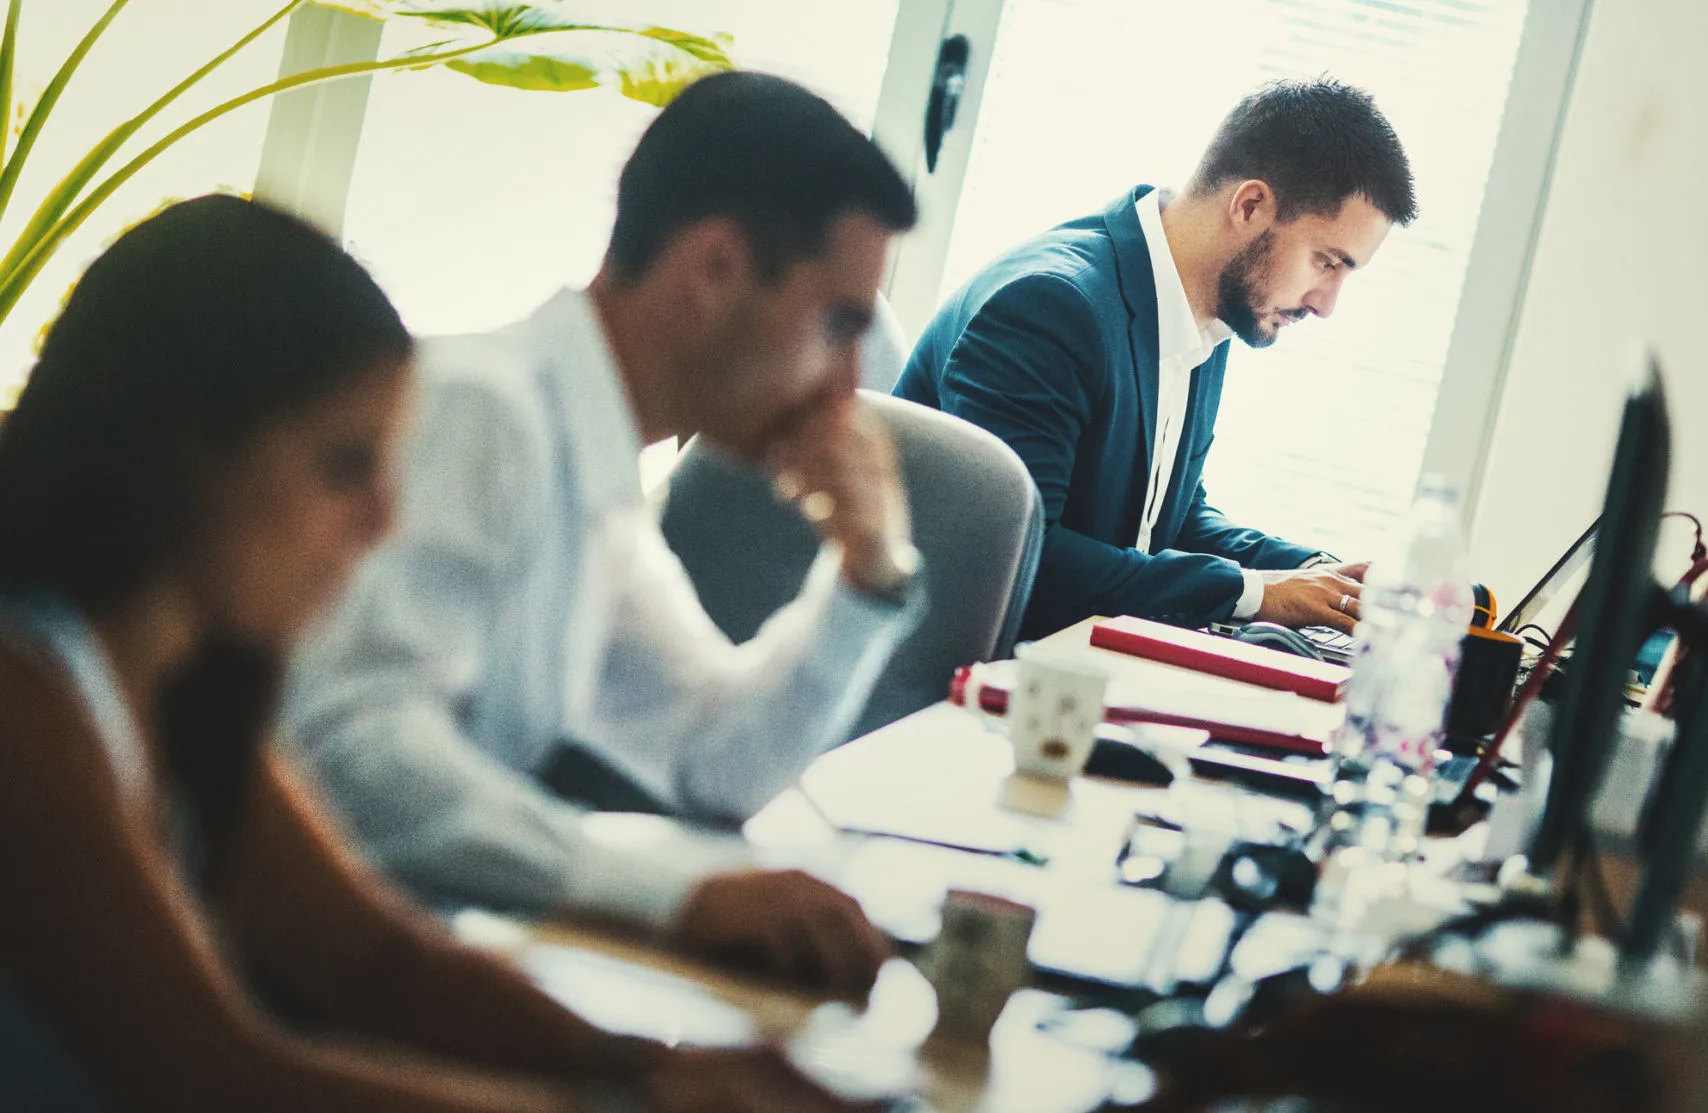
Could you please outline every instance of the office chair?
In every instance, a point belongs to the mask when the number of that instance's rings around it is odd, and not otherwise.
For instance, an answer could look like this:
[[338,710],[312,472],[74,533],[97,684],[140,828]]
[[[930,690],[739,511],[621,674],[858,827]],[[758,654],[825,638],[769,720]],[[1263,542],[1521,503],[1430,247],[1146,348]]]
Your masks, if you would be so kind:
[[[956,667],[1011,655],[1044,537],[1041,499],[1022,461],[997,437],[958,418],[890,396],[862,390],[861,404],[884,423],[895,441],[913,519],[914,543],[925,559],[926,610],[917,629],[899,647],[848,737],[857,737],[946,697]],[[736,643],[749,639],[772,613],[796,596],[818,549],[816,534],[792,506],[776,500],[766,477],[733,463],[697,441],[687,446],[672,476],[663,511],[663,534],[687,569],[708,615]]]
[[861,376],[860,387],[886,394],[891,393],[903,370],[912,349],[897,314],[881,293],[876,299],[874,320],[860,346]]

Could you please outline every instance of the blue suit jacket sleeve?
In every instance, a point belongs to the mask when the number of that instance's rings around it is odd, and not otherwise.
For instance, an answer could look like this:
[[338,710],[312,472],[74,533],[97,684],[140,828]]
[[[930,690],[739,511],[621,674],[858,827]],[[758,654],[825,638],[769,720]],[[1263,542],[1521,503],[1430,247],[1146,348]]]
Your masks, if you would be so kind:
[[1085,294],[1060,274],[1034,273],[1016,279],[993,294],[973,316],[955,342],[938,384],[940,409],[981,426],[1003,439],[1026,463],[1042,496],[1047,533],[1022,635],[1038,637],[1093,613],[1133,614],[1186,624],[1199,624],[1229,616],[1244,587],[1238,564],[1223,556],[1172,551],[1151,555],[1098,540],[1061,524],[1081,434],[1104,399],[1106,373],[1097,320]]
[[1317,554],[1318,550],[1284,541],[1253,529],[1236,526],[1208,502],[1204,485],[1200,483],[1183,521],[1177,544],[1193,551],[1226,557],[1248,569],[1295,569]]

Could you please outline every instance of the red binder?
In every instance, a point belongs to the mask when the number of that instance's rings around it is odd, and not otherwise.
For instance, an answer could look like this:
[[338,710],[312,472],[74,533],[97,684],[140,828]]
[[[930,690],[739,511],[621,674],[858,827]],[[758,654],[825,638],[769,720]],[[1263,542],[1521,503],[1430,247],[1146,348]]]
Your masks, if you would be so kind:
[[[1321,726],[1307,726],[1295,715],[1277,715],[1272,701],[1287,697],[1264,695],[1257,701],[1207,698],[1200,694],[1158,691],[1148,697],[1112,688],[1103,720],[1115,724],[1147,723],[1207,730],[1213,739],[1318,757],[1329,754],[1330,732]],[[958,668],[951,683],[950,701],[963,706],[975,705],[984,712],[1001,715],[1007,712],[1011,675],[1004,662],[980,667],[982,677],[975,686],[971,668]]]
[[1133,617],[1117,617],[1094,625],[1090,645],[1268,688],[1293,692],[1308,698],[1331,703],[1342,699],[1350,669],[1275,650]]

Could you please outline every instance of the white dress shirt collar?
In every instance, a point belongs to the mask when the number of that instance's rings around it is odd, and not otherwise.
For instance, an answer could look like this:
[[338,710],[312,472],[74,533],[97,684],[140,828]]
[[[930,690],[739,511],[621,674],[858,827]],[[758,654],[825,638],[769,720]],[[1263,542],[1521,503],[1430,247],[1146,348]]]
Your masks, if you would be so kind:
[[1232,336],[1232,332],[1220,319],[1213,319],[1200,329],[1191,307],[1176,263],[1168,243],[1161,215],[1161,190],[1154,189],[1136,200],[1136,209],[1151,261],[1158,306],[1158,356],[1163,361],[1178,360],[1193,368],[1209,357],[1215,347]]
[[613,349],[587,292],[567,287],[558,292],[519,325],[537,342],[530,347],[549,366],[548,375],[563,388],[555,392],[561,426],[574,432],[564,440],[576,457],[578,483],[597,507],[605,509],[643,502],[638,461],[641,437]]
[[[1191,307],[1162,222],[1161,191],[1153,189],[1136,200],[1135,207],[1150,257],[1157,299],[1158,381],[1156,413],[1148,415],[1153,424],[1151,466],[1135,549],[1147,553],[1153,552],[1153,533],[1170,485],[1187,421],[1193,374],[1233,332],[1217,318],[1200,327]],[[1244,569],[1242,591],[1232,614],[1237,621],[1254,617],[1262,605],[1263,581],[1258,573]]]

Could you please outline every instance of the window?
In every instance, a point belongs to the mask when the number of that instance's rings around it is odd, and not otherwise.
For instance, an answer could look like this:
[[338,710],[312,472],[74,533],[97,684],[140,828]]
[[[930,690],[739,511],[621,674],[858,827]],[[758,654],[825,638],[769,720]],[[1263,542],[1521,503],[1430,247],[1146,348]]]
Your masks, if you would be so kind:
[[1352,557],[1376,553],[1393,521],[1407,509],[1419,471],[1525,15],[1525,0],[1231,0],[1211,5],[1144,0],[1006,0],[946,264],[943,294],[954,290],[989,258],[1050,225],[1100,208],[1132,183],[1181,185],[1223,113],[1264,79],[1331,74],[1370,90],[1405,142],[1418,182],[1422,218],[1410,229],[1395,230],[1370,270],[1349,281],[1333,318],[1288,331],[1274,347],[1256,353],[1235,342],[1205,483],[1213,501],[1237,521]]
[[[1419,181],[1422,220],[1391,237],[1376,265],[1349,284],[1332,321],[1311,323],[1262,353],[1235,350],[1206,481],[1214,500],[1238,520],[1345,554],[1372,554],[1408,502],[1427,448],[1435,462],[1475,486],[1481,474],[1481,435],[1497,402],[1506,346],[1491,306],[1513,304],[1535,231],[1472,240],[1487,194],[1506,223],[1533,214],[1543,195],[1552,151],[1534,138],[1559,124],[1587,3],[1529,6],[1525,0],[1225,0],[1213,5],[1141,0],[862,0],[802,5],[780,0],[585,0],[588,15],[732,34],[741,64],[786,73],[816,87],[863,125],[881,113],[877,129],[917,186],[923,220],[896,254],[888,290],[902,319],[917,328],[944,294],[997,253],[1058,221],[1094,210],[1135,181],[1180,184],[1217,122],[1237,98],[1268,77],[1333,74],[1372,91],[1407,143]],[[654,111],[606,92],[528,93],[482,86],[457,73],[388,74],[375,81],[362,136],[345,231],[418,332],[489,328],[515,317],[559,285],[591,276],[608,235],[617,170]],[[963,100],[936,173],[925,173],[921,133],[939,34],[965,34],[973,41]],[[1485,189],[1522,39],[1526,47],[1495,193]],[[1442,377],[1461,302],[1472,307],[1445,386]],[[415,43],[388,26],[385,55]],[[1468,301],[1466,275],[1476,272],[1479,301]],[[1462,412],[1436,415],[1439,397]]]
[[[283,0],[153,0],[123,10],[84,62],[56,108],[30,157],[3,224],[7,248],[47,192],[103,136],[277,11]],[[36,340],[78,275],[107,242],[166,202],[222,189],[246,193],[254,183],[267,121],[268,104],[261,102],[230,114],[181,141],[123,186],[69,239],[31,285],[0,330],[0,387],[8,391],[20,383],[33,363]],[[14,98],[31,108],[69,52],[110,6],[110,0],[31,0],[22,8]],[[109,172],[173,127],[223,100],[275,80],[280,62],[286,28],[282,22],[173,105],[108,165]]]
[[[617,173],[656,109],[603,89],[569,93],[528,92],[483,85],[461,74],[440,70],[381,75],[372,88],[345,226],[352,250],[370,266],[414,330],[428,334],[492,328],[515,319],[567,282],[584,283],[596,271],[614,214]],[[852,0],[804,5],[784,0],[650,0],[644,6],[588,7],[589,14],[733,36],[731,52],[741,66],[782,73],[815,88],[857,122],[868,126],[878,102],[898,0]],[[382,57],[416,45],[422,30],[387,25]]]

